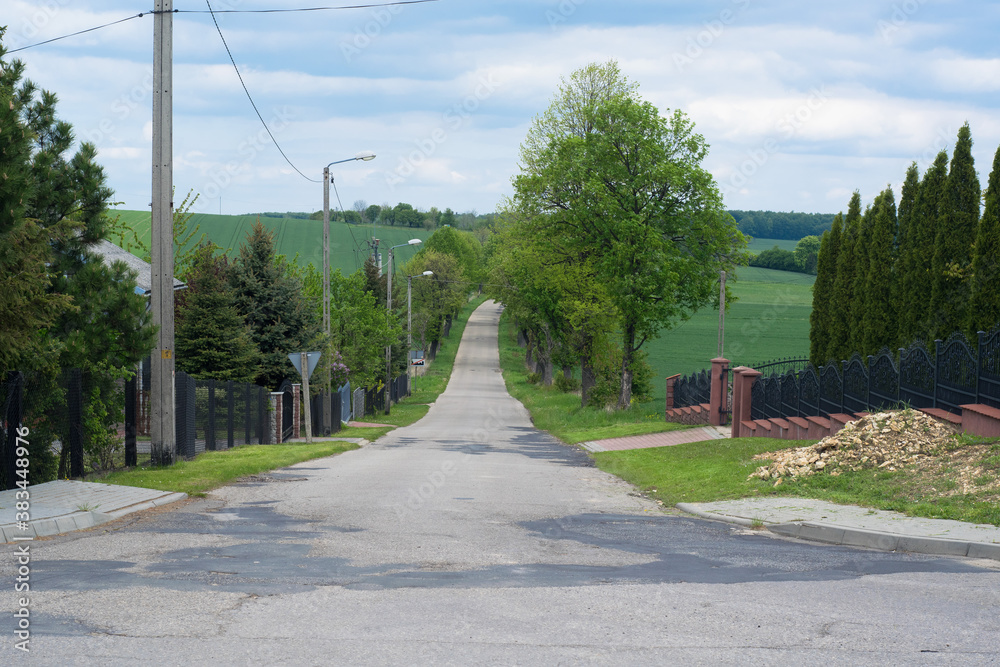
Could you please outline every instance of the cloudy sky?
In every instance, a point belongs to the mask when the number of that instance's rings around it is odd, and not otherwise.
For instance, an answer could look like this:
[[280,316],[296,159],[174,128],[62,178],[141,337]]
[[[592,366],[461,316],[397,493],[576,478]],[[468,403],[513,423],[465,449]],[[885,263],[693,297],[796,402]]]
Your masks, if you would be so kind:
[[[613,59],[660,110],[681,109],[691,117],[712,148],[705,165],[717,177],[729,208],[833,212],[844,209],[854,188],[868,201],[889,183],[897,187],[912,160],[924,169],[942,147],[950,150],[960,125],[970,122],[977,168],[985,185],[1000,136],[1000,3],[965,0],[842,0],[834,4],[791,0],[443,0],[405,6],[275,14],[219,14],[219,24],[258,109],[295,169],[278,153],[250,105],[209,14],[176,13],[174,28],[174,180],[179,193],[201,192],[198,209],[205,212],[312,211],[322,207],[322,186],[301,176],[320,181],[325,164],[370,149],[378,158],[331,167],[343,204],[408,202],[418,208],[494,211],[518,169],[518,148],[534,116],[546,108],[562,78],[587,63]],[[59,94],[61,116],[73,124],[80,139],[95,143],[122,208],[149,208],[153,18],[148,14],[111,27],[15,53],[37,84]],[[153,3],[110,0],[4,0],[5,45],[11,50],[148,11]],[[321,7],[326,0],[212,0],[215,10]],[[206,2],[174,0],[175,10],[206,11]]]

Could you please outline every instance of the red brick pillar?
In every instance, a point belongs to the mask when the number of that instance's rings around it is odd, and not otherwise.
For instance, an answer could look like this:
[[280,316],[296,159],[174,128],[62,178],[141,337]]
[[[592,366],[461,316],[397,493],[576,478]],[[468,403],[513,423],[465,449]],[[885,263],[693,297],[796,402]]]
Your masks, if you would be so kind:
[[742,437],[742,421],[750,420],[751,414],[752,387],[755,381],[760,377],[761,373],[750,368],[741,366],[734,369],[734,381],[732,415],[732,437]]
[[729,360],[724,358],[716,358],[711,360],[711,376],[709,411],[709,424],[716,426],[722,425],[722,417],[721,408],[727,403],[728,395],[728,372],[723,371],[729,366]]
[[301,437],[300,411],[301,407],[301,399],[300,395],[301,385],[296,383],[292,385],[293,405],[293,432],[292,437],[296,439]]
[[271,420],[271,442],[274,444],[281,444],[282,438],[282,402],[283,392],[270,392]]
[[667,378],[666,379],[666,400],[665,409],[669,410],[674,407],[674,388],[676,383],[680,376],[680,374],[676,374]]

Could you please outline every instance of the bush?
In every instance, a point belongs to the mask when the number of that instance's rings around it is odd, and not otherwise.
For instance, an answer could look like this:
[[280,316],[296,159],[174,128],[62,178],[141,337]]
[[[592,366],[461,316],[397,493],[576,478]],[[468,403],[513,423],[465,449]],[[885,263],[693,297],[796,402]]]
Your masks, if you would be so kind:
[[579,390],[581,386],[580,380],[574,377],[567,377],[564,375],[560,374],[555,377],[554,384],[557,389],[562,392],[567,393],[573,392]]
[[[589,402],[594,405],[611,408],[617,405],[621,387],[622,351],[616,344],[609,342],[595,355],[594,364],[596,383],[588,395]],[[647,354],[643,349],[635,353],[633,362],[632,403],[648,401],[651,394],[653,372],[647,360]]]
[[536,372],[532,372],[527,375],[526,380],[529,384],[535,385],[540,383],[542,379],[542,375]]

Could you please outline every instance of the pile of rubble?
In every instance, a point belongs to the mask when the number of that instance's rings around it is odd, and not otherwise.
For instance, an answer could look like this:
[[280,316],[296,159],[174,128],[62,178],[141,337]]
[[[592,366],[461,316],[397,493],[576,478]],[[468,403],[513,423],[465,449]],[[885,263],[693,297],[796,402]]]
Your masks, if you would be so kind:
[[856,470],[866,468],[878,468],[894,471],[934,454],[957,432],[956,428],[915,410],[904,410],[874,413],[845,425],[843,429],[811,446],[764,453],[755,456],[754,460],[771,460],[770,465],[760,467],[749,476],[767,481],[774,480],[776,487],[786,477],[792,478],[812,475],[819,471],[826,471],[831,475],[839,475],[841,470]]

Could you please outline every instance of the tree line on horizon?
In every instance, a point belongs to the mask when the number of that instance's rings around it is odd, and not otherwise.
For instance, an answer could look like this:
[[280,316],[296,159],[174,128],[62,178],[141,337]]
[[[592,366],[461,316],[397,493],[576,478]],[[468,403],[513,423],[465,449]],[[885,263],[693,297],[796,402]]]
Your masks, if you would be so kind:
[[972,134],[967,122],[959,131],[950,161],[946,150],[941,150],[921,178],[916,162],[908,168],[897,206],[892,188],[887,186],[862,213],[860,192],[851,196],[846,215],[838,213],[822,238],[810,320],[810,359],[814,365],[848,359],[852,354],[871,355],[885,347],[894,350],[920,340],[927,344],[960,331],[974,341],[977,331],[988,331],[1000,322],[1000,152],[998,147],[985,193],[981,190],[972,155]]

